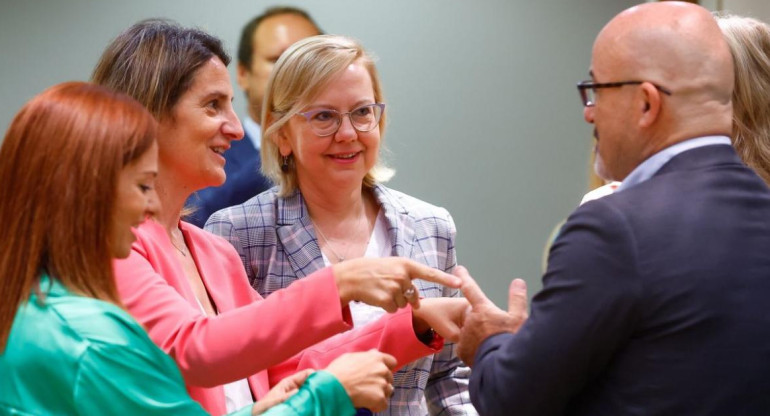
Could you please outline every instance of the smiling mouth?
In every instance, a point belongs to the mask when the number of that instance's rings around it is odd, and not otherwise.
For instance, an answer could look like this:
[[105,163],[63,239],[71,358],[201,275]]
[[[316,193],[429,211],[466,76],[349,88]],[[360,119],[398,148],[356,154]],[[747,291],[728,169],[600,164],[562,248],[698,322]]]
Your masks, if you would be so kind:
[[224,154],[227,149],[224,147],[211,147],[211,150],[216,153],[220,155],[224,156]]
[[330,157],[337,159],[349,160],[352,159],[360,153],[358,152],[353,152],[355,153],[342,154],[330,155]]

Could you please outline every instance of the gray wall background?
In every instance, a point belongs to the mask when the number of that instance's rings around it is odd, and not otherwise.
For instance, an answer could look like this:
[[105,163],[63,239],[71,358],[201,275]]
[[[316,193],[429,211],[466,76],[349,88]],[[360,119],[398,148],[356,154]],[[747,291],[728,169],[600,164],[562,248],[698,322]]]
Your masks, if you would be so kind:
[[[449,209],[456,220],[458,256],[497,304],[504,307],[508,284],[514,276],[527,279],[532,295],[540,286],[543,245],[554,226],[571,212],[587,189],[592,128],[584,122],[575,84],[587,76],[593,39],[610,17],[637,2],[626,0],[495,0],[473,1],[454,0],[308,1],[286,2],[307,9],[326,32],[353,35],[379,57],[378,67],[383,78],[390,120],[385,142],[390,151],[386,157],[398,171],[390,186]],[[234,55],[241,26],[272,3],[241,0],[218,2],[198,0],[134,1],[102,0],[24,1],[3,2],[0,17],[0,127],[4,132],[13,116],[24,102],[50,85],[68,80],[86,80],[104,47],[117,34],[139,19],[150,17],[169,17],[185,25],[198,26],[222,38]],[[244,100],[238,92],[236,108],[244,115]]]

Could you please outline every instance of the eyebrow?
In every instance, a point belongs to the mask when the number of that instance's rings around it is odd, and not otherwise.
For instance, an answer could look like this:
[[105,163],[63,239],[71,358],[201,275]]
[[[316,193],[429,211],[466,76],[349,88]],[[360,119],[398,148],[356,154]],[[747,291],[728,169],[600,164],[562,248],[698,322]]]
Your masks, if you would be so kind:
[[[377,102],[373,99],[366,98],[358,101],[349,109],[352,110],[365,105],[375,104]],[[309,109],[332,109],[336,111],[339,110],[334,106],[329,104],[321,103],[320,104],[316,104],[306,107]]]
[[[228,96],[225,92],[217,90],[215,90],[204,94],[202,100],[203,101],[207,101],[214,98],[218,99],[227,98]],[[231,99],[233,98],[232,96]]]

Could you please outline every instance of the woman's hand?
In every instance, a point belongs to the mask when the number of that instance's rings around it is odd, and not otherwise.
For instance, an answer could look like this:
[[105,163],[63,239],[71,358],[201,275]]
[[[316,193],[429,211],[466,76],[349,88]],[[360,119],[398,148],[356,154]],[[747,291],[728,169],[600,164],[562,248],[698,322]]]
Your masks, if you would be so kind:
[[260,415],[270,408],[278,404],[282,403],[298,391],[309,375],[313,373],[313,369],[307,369],[294,374],[281,380],[280,382],[270,389],[268,393],[252,406],[252,415]]
[[374,412],[380,412],[387,408],[388,400],[393,392],[393,370],[398,363],[393,356],[375,350],[371,350],[366,352],[348,353],[342,355],[329,364],[325,370],[334,375],[343,386],[350,397],[354,407],[359,408],[366,408]]
[[466,313],[470,311],[470,303],[464,298],[426,298],[421,300],[421,306],[418,310],[413,310],[413,324],[415,332],[417,335],[424,333],[431,328],[445,339],[451,342],[458,342]]
[[458,277],[402,257],[389,257],[387,258],[358,258],[338,263],[332,266],[340,297],[343,307],[353,300],[360,301],[371,305],[380,307],[391,313],[410,303],[415,309],[419,308],[420,300],[416,289],[412,283],[413,279],[421,279],[454,288],[459,288],[462,282]]

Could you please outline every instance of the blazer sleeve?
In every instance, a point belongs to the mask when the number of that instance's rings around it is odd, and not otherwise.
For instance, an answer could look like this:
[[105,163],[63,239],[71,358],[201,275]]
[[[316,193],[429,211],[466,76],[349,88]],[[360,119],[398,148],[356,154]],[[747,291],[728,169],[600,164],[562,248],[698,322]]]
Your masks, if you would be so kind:
[[[187,383],[207,387],[220,385],[244,378],[286,360],[303,349],[351,327],[348,309],[339,307],[339,295],[330,269],[320,270],[309,278],[276,293],[268,299],[263,299],[249,287],[244,275],[229,275],[223,266],[224,287],[229,279],[242,279],[242,284],[231,286],[249,292],[254,301],[212,317],[204,316],[197,305],[190,304],[166,279],[187,279],[183,276],[163,276],[154,266],[142,241],[137,241],[128,259],[115,261],[115,273],[121,299],[128,310],[146,329],[155,343],[176,361]],[[286,305],[292,305],[292,314],[285,313]],[[222,263],[237,261],[231,258],[222,258]],[[240,264],[236,263],[234,268],[242,272]],[[232,293],[233,297],[245,294]]]
[[[121,299],[129,311],[146,329],[153,341],[174,358],[188,384],[206,387],[216,386],[244,378],[279,364],[286,372],[283,377],[303,368],[321,368],[343,353],[351,351],[363,351],[374,348],[393,355],[402,364],[433,353],[443,345],[442,339],[429,348],[417,339],[413,331],[411,309],[403,309],[394,315],[387,315],[375,324],[351,330],[349,308],[342,308],[331,268],[322,269],[286,288],[275,292],[265,300],[249,286],[241,266],[232,248],[226,242],[227,251],[218,253],[222,277],[216,289],[222,296],[225,289],[233,298],[247,296],[242,305],[212,317],[203,315],[198,306],[187,300],[177,288],[186,286],[186,276],[173,276],[173,269],[162,264],[162,257],[176,255],[158,251],[142,233],[128,259],[114,261],[115,273]],[[292,313],[286,313],[287,305],[291,305]],[[301,350],[327,340],[306,351]],[[344,331],[341,336],[327,339]]]
[[[416,336],[413,329],[411,307],[407,306],[392,314],[386,314],[378,320],[359,328],[332,337],[307,349],[276,366],[269,369],[269,378],[271,386],[287,376],[307,368],[318,369],[324,368],[335,359],[345,353],[363,351],[375,349],[393,356],[397,359],[397,367],[394,371],[415,360],[435,353],[443,347],[443,338],[435,334],[429,345],[422,343]],[[267,299],[271,298],[281,291],[277,291]]]
[[[158,357],[127,345],[103,344],[89,346],[80,359],[73,400],[81,415],[161,415],[177,414],[202,416],[209,414],[188,395],[181,377],[168,358],[158,360]],[[232,416],[247,416],[251,414],[251,405],[229,415]]]
[[355,414],[356,410],[353,406],[350,398],[342,385],[332,374],[325,371],[319,371],[311,374],[297,392],[284,402],[268,409],[263,415],[268,416],[350,416]]
[[638,272],[636,248],[633,232],[620,211],[600,200],[580,207],[567,222],[561,235],[552,247],[542,289],[533,299],[530,317],[516,334],[499,334],[486,339],[477,351],[470,384],[472,401],[481,414],[490,415],[562,415],[578,394],[602,373],[617,350],[624,345],[640,315],[641,285]]

